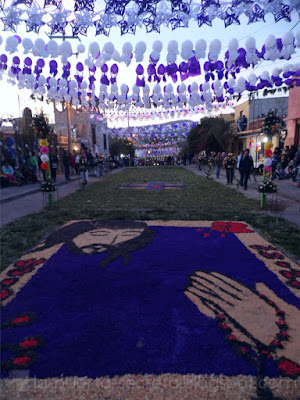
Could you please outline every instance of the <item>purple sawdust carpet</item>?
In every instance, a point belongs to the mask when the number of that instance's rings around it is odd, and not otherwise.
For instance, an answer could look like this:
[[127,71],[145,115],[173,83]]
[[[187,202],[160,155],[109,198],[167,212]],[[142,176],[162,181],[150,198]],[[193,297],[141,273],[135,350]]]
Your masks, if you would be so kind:
[[[167,381],[176,377],[178,384],[184,387],[183,378],[187,376],[203,377],[208,383],[212,376],[223,376],[231,380],[241,376],[253,377],[246,393],[238,392],[244,399],[256,390],[255,376],[276,382],[293,382],[286,393],[291,400],[300,374],[300,304],[299,300],[300,268],[243,222],[175,221],[71,221],[2,273],[1,277],[2,325],[1,377],[5,380],[8,397],[17,387],[13,378],[24,378],[30,386],[32,378],[42,383],[58,377],[86,379],[93,383],[105,378],[116,390],[125,376],[142,382],[138,389],[145,395],[152,387],[147,388],[145,377],[166,377]],[[101,395],[114,399],[111,389],[101,385]],[[177,398],[168,385],[169,394],[162,398]],[[135,399],[136,392],[127,393],[123,387],[127,396]],[[274,388],[282,395],[283,386]],[[185,392],[192,398],[191,388]],[[32,399],[36,395],[32,386]]]

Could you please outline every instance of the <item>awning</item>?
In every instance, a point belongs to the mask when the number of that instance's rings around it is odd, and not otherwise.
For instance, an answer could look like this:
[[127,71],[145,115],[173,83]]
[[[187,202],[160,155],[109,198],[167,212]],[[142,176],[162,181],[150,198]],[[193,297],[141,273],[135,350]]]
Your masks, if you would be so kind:
[[260,133],[253,134],[244,136],[238,136],[238,139],[242,139],[250,137],[254,137],[262,135],[264,135],[264,132],[260,132]]

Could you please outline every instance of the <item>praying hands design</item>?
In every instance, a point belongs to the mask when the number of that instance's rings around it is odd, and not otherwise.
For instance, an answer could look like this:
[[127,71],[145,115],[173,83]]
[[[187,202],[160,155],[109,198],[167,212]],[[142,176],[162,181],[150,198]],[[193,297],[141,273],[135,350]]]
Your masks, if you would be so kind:
[[186,289],[185,294],[197,307],[200,312],[212,318],[223,318],[222,325],[232,330],[231,337],[248,344],[253,347],[258,351],[269,346],[272,346],[273,357],[278,360],[283,357],[295,363],[300,364],[300,310],[279,298],[268,288],[262,283],[257,283],[256,290],[252,290],[240,283],[228,277],[216,272],[209,273],[202,271],[197,271],[191,278],[190,286]]

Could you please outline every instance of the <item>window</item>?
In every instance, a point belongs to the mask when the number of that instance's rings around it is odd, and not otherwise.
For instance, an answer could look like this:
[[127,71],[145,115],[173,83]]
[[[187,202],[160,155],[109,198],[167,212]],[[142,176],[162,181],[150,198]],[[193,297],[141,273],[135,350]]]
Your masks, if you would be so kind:
[[104,150],[107,150],[107,141],[106,134],[103,134],[103,140]]

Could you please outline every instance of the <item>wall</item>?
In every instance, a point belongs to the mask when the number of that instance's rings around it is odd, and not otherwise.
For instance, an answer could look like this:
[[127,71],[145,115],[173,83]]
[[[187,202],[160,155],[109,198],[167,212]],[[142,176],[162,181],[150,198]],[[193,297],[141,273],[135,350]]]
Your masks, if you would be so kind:
[[258,99],[251,100],[250,105],[249,116],[249,120],[252,121],[256,119],[262,114],[267,115],[270,110],[275,109],[278,113],[281,118],[285,117],[287,115],[288,109],[288,97],[272,97],[268,98]]
[[289,93],[288,112],[286,120],[287,130],[287,136],[285,142],[285,147],[286,145],[290,146],[295,144],[297,147],[299,144],[300,138],[296,139],[295,134],[296,136],[296,129],[297,123],[300,124],[300,87],[295,87],[290,89]]
[[[70,114],[70,123],[71,127],[73,148],[76,147],[80,149],[81,144],[83,144],[90,149],[93,155],[97,152],[108,154],[108,145],[109,141],[107,133],[107,122],[99,119],[96,114],[90,111],[86,111],[82,112],[71,107]],[[55,130],[58,136],[58,139],[61,147],[67,148],[68,144],[67,110],[60,111],[55,108]],[[96,129],[96,144],[93,143],[92,132],[92,125],[94,125]],[[103,134],[106,134],[107,138],[107,150],[104,149],[104,143]]]

